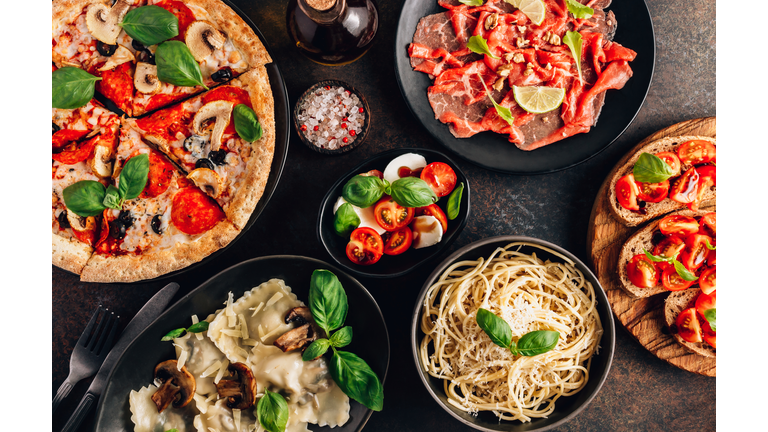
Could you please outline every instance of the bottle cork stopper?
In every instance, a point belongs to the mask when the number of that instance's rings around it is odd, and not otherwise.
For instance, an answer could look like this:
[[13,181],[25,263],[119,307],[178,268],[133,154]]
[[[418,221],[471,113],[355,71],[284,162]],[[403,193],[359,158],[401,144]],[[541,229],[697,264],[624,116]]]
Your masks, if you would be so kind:
[[336,4],[336,0],[306,0],[307,5],[316,10],[320,11],[324,11],[332,8]]

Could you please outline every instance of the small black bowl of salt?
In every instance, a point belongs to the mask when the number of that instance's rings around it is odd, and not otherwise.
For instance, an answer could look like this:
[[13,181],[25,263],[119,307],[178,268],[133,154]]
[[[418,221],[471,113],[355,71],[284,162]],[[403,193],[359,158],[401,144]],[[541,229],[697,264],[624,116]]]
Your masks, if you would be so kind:
[[315,84],[303,93],[294,108],[293,119],[296,130],[303,143],[313,150],[324,154],[337,155],[351,151],[363,142],[367,134],[370,123],[370,113],[368,105],[363,95],[350,85],[344,82],[336,80],[325,80]]

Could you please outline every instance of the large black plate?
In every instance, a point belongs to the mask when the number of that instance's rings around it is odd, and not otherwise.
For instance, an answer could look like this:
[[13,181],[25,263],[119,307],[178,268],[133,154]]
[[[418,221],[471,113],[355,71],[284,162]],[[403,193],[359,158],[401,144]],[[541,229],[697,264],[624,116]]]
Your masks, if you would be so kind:
[[405,0],[399,18],[395,44],[395,67],[397,79],[406,102],[414,115],[437,141],[463,158],[484,168],[505,173],[526,175],[548,173],[565,169],[590,159],[617,139],[631,123],[642,106],[651,83],[655,62],[655,40],[652,22],[647,6],[643,0],[616,0],[608,9],[615,13],[618,25],[614,40],[636,51],[638,55],[631,65],[634,74],[622,90],[608,90],[598,124],[587,133],[574,136],[533,151],[522,151],[508,141],[505,136],[485,131],[470,138],[458,139],[452,136],[447,125],[437,120],[427,98],[427,88],[432,84],[428,74],[415,71],[411,68],[407,49],[412,40],[419,20],[424,16],[445,11],[435,0]]
[[[134,430],[134,426],[130,419],[129,393],[151,383],[154,366],[164,360],[175,358],[175,352],[172,344],[159,339],[170,330],[188,324],[189,317],[194,314],[204,317],[220,308],[230,290],[236,299],[245,292],[272,278],[283,279],[301,301],[308,302],[309,283],[312,272],[317,269],[328,269],[338,277],[347,294],[349,305],[349,311],[345,324],[357,329],[356,337],[346,349],[365,359],[384,384],[389,364],[389,337],[382,313],[372,296],[359,282],[336,267],[314,258],[287,255],[254,258],[231,267],[214,276],[181,299],[159,317],[132,342],[120,358],[111,374],[104,392],[99,401],[96,418],[96,431],[105,432]],[[361,431],[373,411],[350,399],[350,419],[343,427],[333,428],[335,432]],[[329,427],[309,426],[316,431],[331,431]]]
[[[290,119],[289,110],[289,101],[286,86],[279,68],[274,61],[265,66],[269,79],[274,101],[275,119],[275,148],[269,176],[262,196],[256,205],[248,221],[239,234],[227,245],[201,260],[186,267],[157,277],[152,281],[160,281],[175,278],[180,274],[199,267],[204,264],[212,258],[217,256],[230,247],[246,233],[254,224],[267,205],[276,188],[283,171],[288,152]],[[254,31],[260,39],[272,58],[274,58],[265,38],[250,18],[229,0],[224,0]],[[97,93],[99,100],[112,110],[118,113],[123,113],[112,102]],[[141,280],[132,283],[143,283],[147,280]],[[74,274],[64,269],[59,270]]]

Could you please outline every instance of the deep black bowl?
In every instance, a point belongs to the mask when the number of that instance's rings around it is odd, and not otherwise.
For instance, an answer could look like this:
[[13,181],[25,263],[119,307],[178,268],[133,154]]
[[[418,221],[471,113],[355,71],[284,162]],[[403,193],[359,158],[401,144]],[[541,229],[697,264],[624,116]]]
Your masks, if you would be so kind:
[[[474,242],[460,249],[444,260],[427,279],[419,295],[413,312],[411,332],[411,343],[415,364],[421,379],[430,394],[446,412],[463,423],[475,429],[488,432],[504,431],[517,432],[546,431],[561,426],[579,414],[594,398],[606,380],[612,361],[615,345],[615,329],[612,312],[605,293],[598,280],[588,267],[575,256],[561,247],[539,239],[522,236],[498,236]],[[556,401],[554,412],[547,418],[533,419],[527,423],[516,421],[500,421],[492,412],[481,412],[474,416],[458,409],[448,403],[442,380],[433,377],[427,373],[420,360],[419,348],[424,335],[420,327],[422,304],[428,289],[450,265],[463,260],[476,260],[481,257],[487,259],[496,248],[505,246],[513,242],[529,242],[551,249],[571,259],[577,269],[581,271],[594,288],[597,301],[597,309],[603,328],[603,334],[600,341],[598,354],[592,358],[587,385],[577,394],[567,397],[562,397]],[[541,259],[562,262],[560,258],[544,250],[531,246],[523,246],[520,251],[529,254],[533,252]]]
[[[470,186],[467,178],[455,162],[443,153],[432,150],[412,148],[399,148],[380,153],[352,169],[333,185],[322,201],[318,219],[318,235],[321,242],[334,260],[347,270],[357,275],[371,277],[397,277],[405,274],[437,256],[450,246],[467,223],[470,213]],[[427,163],[438,162],[446,163],[456,172],[457,184],[464,183],[464,187],[459,215],[456,219],[448,221],[448,229],[444,234],[442,240],[436,245],[420,249],[410,249],[403,253],[395,256],[385,255],[376,263],[371,265],[358,265],[351,262],[346,255],[346,246],[349,240],[335,233],[333,207],[338,198],[342,195],[342,190],[347,181],[356,175],[375,169],[383,171],[391,160],[406,153],[416,153],[425,157]],[[445,212],[448,197],[442,197],[437,204]]]
[[[357,329],[356,335],[345,349],[358,355],[367,362],[383,383],[386,378],[389,362],[389,337],[382,313],[371,294],[359,282],[336,267],[314,258],[286,255],[254,258],[235,265],[217,274],[182,298],[162,314],[133,341],[120,358],[110,376],[104,392],[99,401],[96,419],[96,431],[134,431],[129,405],[129,392],[152,383],[154,366],[162,361],[175,358],[175,353],[172,343],[159,340],[170,330],[188,325],[190,316],[194,314],[203,317],[221,308],[230,290],[237,299],[245,292],[272,278],[282,278],[302,302],[308,303],[309,283],[312,272],[317,269],[328,269],[336,275],[344,288],[348,297],[349,311],[345,324]],[[334,432],[360,432],[373,411],[350,399],[350,419],[343,427],[333,428]],[[331,431],[331,428],[311,425],[313,431]]]

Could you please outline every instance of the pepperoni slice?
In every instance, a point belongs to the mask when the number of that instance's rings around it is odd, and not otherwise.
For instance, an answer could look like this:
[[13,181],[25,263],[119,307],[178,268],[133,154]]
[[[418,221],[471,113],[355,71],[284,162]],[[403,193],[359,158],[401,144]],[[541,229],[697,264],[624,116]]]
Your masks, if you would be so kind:
[[[150,149],[148,154],[149,160],[149,170],[147,182],[144,189],[139,196],[139,198],[151,198],[159,196],[167,190],[172,182],[175,171],[174,166],[163,156],[158,152]],[[139,154],[139,149],[131,155],[131,158]]]
[[[252,106],[249,93],[245,90],[237,87],[229,86],[221,86],[210,91],[204,95],[202,101],[204,105],[210,102],[220,100],[228,101],[232,102],[235,106],[239,104],[244,104],[251,108]],[[234,110],[229,123],[225,129],[223,134],[235,134],[234,117]]]
[[87,160],[91,156],[96,144],[99,140],[101,136],[97,135],[88,140],[61,152],[52,154],[52,159],[64,164],[71,165]]
[[178,19],[178,24],[179,32],[178,36],[174,37],[173,40],[178,40],[184,42],[186,29],[190,24],[196,20],[194,13],[182,2],[177,0],[163,0],[156,4],[156,5],[165,9],[174,14]]
[[174,124],[181,121],[184,115],[184,111],[183,107],[180,103],[179,105],[158,111],[150,116],[136,120],[137,126],[147,132],[152,132],[168,137],[168,128]]
[[84,137],[90,131],[86,130],[81,130],[61,129],[52,135],[52,146],[53,150],[60,150],[64,148],[68,144],[74,141],[77,141]]
[[95,65],[91,68],[90,72],[102,78],[102,80],[96,82],[96,90],[103,95],[116,103],[119,107],[125,111],[130,111],[134,94],[133,71],[132,73],[133,62],[126,62],[110,70],[102,71],[97,70],[102,64]]
[[181,231],[190,235],[194,235],[204,233],[214,227],[219,221],[223,220],[225,216],[223,212],[216,202],[205,193],[195,187],[188,187],[177,192],[174,196],[172,201],[171,222]]

